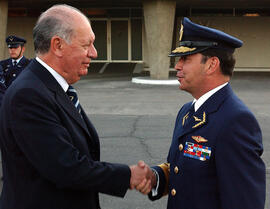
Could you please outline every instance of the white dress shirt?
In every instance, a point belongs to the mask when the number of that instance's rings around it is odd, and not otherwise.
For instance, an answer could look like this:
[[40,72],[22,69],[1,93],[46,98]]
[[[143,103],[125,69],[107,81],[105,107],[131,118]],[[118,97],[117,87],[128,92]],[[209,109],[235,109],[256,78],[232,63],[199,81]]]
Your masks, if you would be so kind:
[[202,106],[207,100],[209,98],[215,93],[222,88],[228,84],[228,82],[225,83],[213,89],[201,96],[198,100],[194,99],[193,102],[193,103],[195,102],[194,106],[195,112],[201,107],[199,106]]
[[17,62],[15,63],[18,64],[23,57],[23,56],[17,59],[16,60],[14,59],[12,59],[12,63],[13,65],[15,60]]
[[68,89],[69,85],[63,77],[52,68],[43,61],[38,57],[36,57],[36,60],[43,66],[47,69],[56,80],[63,89],[65,93]]

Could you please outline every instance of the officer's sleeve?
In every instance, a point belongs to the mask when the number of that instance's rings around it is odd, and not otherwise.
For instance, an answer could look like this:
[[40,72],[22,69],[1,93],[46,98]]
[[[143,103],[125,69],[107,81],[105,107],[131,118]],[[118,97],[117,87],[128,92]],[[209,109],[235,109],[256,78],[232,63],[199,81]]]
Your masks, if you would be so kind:
[[[170,163],[163,163],[163,164],[156,166],[152,167],[157,173],[159,177],[159,184],[157,188],[157,195],[153,195],[153,194],[151,191],[148,195],[149,199],[153,201],[159,199],[164,196],[168,194],[169,179],[170,169]],[[179,110],[179,111],[176,118],[174,131],[173,135],[173,139],[175,138],[176,134],[176,127],[179,122],[181,119],[180,114],[181,116],[181,112],[184,106]],[[167,159],[167,162],[169,162],[170,151],[169,151]]]
[[156,166],[152,167],[157,173],[158,174],[159,182],[157,189],[157,195],[153,195],[153,194],[151,191],[148,196],[150,200],[154,201],[155,200],[159,199],[163,196],[167,195],[168,193],[168,188],[169,176],[169,172],[170,164],[168,163],[163,163],[163,164]]
[[221,203],[220,208],[227,209],[237,208],[254,209],[263,209],[265,202],[265,165],[261,158],[263,150],[261,130],[254,116],[249,111],[243,111],[226,122],[227,126],[221,131],[217,142],[216,153],[216,164],[218,180],[218,185]]

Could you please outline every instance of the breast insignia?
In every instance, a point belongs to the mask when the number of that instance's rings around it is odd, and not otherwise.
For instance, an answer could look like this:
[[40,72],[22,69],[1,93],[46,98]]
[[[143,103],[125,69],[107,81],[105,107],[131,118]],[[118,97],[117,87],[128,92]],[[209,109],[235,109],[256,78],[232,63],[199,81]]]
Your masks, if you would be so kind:
[[192,136],[192,140],[193,138],[197,143],[201,143],[209,141],[208,140],[201,136]]

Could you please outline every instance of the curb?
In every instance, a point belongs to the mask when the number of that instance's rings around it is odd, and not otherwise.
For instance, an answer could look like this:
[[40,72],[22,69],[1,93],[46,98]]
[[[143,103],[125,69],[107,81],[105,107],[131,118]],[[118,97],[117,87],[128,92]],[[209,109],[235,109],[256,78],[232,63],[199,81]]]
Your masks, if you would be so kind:
[[149,78],[151,77],[134,77],[136,78],[132,78],[132,83],[142,84],[159,85],[179,85],[179,84],[178,80],[174,79],[163,80],[153,79]]

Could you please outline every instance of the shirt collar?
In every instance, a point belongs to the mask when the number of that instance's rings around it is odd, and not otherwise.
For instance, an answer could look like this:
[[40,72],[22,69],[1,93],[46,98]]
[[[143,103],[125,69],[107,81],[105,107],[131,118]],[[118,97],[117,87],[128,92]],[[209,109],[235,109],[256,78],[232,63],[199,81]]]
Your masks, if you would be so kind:
[[65,79],[58,73],[52,68],[38,57],[36,57],[36,60],[43,66],[47,69],[56,80],[66,93],[66,90],[67,92],[69,86]]
[[15,59],[12,59],[12,63],[14,63],[14,61],[16,61],[17,65],[23,57],[23,56],[19,58],[15,60]]
[[215,93],[222,88],[228,84],[228,82],[225,83],[209,91],[200,97],[198,100],[194,99],[192,105],[195,102],[194,106],[195,112],[200,108],[200,105],[201,107],[208,98],[209,98]]

